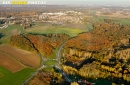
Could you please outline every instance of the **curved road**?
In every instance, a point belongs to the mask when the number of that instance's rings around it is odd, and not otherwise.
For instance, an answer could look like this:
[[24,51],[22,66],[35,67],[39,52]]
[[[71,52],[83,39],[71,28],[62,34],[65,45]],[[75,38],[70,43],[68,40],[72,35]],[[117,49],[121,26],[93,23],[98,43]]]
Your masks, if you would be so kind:
[[56,66],[60,66],[58,65],[62,62],[60,62],[61,55],[61,51],[63,48],[66,42],[64,42],[59,49],[56,55],[56,58],[57,62]]
[[60,67],[59,64],[61,64],[60,60],[61,58],[61,51],[63,48],[66,42],[64,42],[59,49],[56,55],[57,63],[55,66],[55,68],[57,68],[59,72],[60,73],[61,73],[64,78],[70,83],[72,82],[66,74]]

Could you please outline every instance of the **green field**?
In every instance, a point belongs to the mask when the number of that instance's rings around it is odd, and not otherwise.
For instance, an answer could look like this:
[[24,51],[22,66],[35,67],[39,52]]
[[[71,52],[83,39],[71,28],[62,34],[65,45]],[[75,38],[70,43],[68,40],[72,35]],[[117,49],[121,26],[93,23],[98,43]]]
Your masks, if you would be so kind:
[[53,72],[53,67],[52,66],[48,66],[44,68],[43,67],[43,71],[49,72]]
[[9,39],[12,35],[15,35],[20,34],[21,30],[22,30],[22,26],[16,25],[10,25],[6,28],[0,29],[0,43],[7,43]]
[[0,72],[0,79],[3,75],[2,72],[1,74]]
[[59,49],[55,49],[51,55],[46,58],[49,59],[45,62],[44,62],[46,66],[46,67],[42,69],[45,71],[50,71],[48,72],[52,71],[53,67],[57,62],[58,61],[52,59],[56,59],[56,54],[58,50]]
[[72,25],[54,25],[46,23],[38,22],[36,22],[34,26],[32,28],[28,29],[25,30],[26,33],[37,34],[43,34],[58,33],[64,33],[70,35],[72,37],[73,37],[79,34],[80,33],[84,32],[88,32],[89,30],[87,27],[87,26],[80,24],[76,26]]
[[58,52],[58,48],[56,49],[54,49],[51,55],[47,56],[47,59],[55,59],[56,57],[56,53]]
[[56,64],[58,62],[55,60],[46,60],[48,61],[44,62],[46,66],[52,66]]
[[1,71],[0,76],[2,73],[2,76],[0,78],[0,85],[21,85],[31,74],[31,73],[35,71],[35,70],[30,68],[26,68],[18,72],[14,73],[13,73],[6,69],[0,66],[0,73]]
[[111,19],[112,21],[112,23],[119,23],[125,25],[130,25],[130,19],[122,19],[118,18],[106,17],[92,17],[91,19],[93,23],[98,22],[104,22],[104,19]]
[[92,23],[99,22],[104,22],[104,19],[107,19],[104,17],[93,17],[91,18],[90,18],[92,22]]
[[29,33],[36,34],[44,34],[57,33],[64,33],[70,35],[71,37],[75,36],[80,33],[85,32],[85,31],[80,29],[74,28],[76,29],[66,28],[48,28],[50,29],[37,30],[29,32]]
[[124,25],[130,25],[130,20],[128,19],[119,19],[118,18],[114,19],[115,21],[115,23],[120,23]]

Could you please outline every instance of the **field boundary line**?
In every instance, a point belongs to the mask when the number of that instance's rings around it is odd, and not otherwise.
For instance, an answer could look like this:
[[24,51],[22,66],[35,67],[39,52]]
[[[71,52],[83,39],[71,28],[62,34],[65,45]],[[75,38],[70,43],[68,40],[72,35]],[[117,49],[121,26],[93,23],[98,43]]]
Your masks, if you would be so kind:
[[11,53],[6,52],[2,50],[0,50],[0,52],[1,52],[8,55],[19,63],[25,66],[26,67],[27,66],[33,68],[33,67],[28,65],[19,59],[15,58]]

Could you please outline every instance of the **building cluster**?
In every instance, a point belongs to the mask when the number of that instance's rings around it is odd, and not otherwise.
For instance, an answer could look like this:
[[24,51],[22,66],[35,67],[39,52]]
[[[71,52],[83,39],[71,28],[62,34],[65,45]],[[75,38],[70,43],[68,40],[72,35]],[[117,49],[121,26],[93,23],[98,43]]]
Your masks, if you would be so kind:
[[40,15],[39,16],[39,20],[50,22],[59,23],[82,23],[82,21],[83,17],[81,15],[83,14],[81,12],[71,11],[67,11],[63,12],[65,11],[62,11],[58,12],[47,12],[43,13]]
[[58,12],[46,12],[38,14],[34,14],[30,16],[29,15],[25,16],[20,16],[22,17],[17,16],[13,16],[12,18],[12,16],[7,18],[8,17],[0,17],[0,20],[4,20],[3,19],[7,21],[5,22],[9,24],[8,25],[4,25],[4,24],[0,26],[0,28],[5,28],[9,25],[18,24],[23,26],[24,24],[27,28],[29,27],[31,22],[39,21],[46,22],[51,22],[55,24],[70,23],[84,23],[82,22],[83,20],[83,13],[75,11],[60,11]]
[[28,28],[32,27],[31,26],[31,22],[32,22],[34,18],[28,17],[29,18],[20,17],[22,18],[14,17],[8,17],[10,18],[1,17],[0,20],[4,20],[5,22],[2,24],[0,24],[0,29],[5,28],[7,28],[9,24],[10,25],[17,24],[23,26],[24,26],[25,29]]
[[[95,11],[97,15],[101,14],[108,15],[113,15],[111,14],[120,15],[129,15],[130,14],[130,10],[128,9],[116,9],[106,8],[102,8],[100,9],[92,10]],[[90,11],[92,11],[91,9]]]

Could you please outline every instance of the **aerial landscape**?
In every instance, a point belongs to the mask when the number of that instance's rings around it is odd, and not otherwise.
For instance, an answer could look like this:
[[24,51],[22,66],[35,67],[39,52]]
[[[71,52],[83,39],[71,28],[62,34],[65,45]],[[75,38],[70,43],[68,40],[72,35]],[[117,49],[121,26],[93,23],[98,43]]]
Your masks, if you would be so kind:
[[19,0],[5,1],[0,0],[0,85],[130,85],[130,5],[130,1],[126,0],[121,0],[117,1],[107,0],[106,1],[100,0],[65,0],[50,0],[46,1],[38,0],[40,1],[26,0]]

